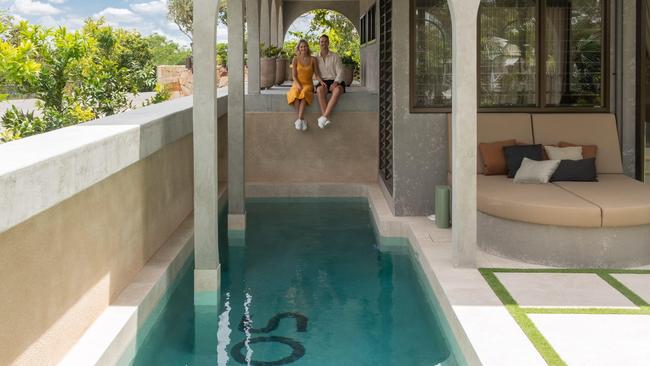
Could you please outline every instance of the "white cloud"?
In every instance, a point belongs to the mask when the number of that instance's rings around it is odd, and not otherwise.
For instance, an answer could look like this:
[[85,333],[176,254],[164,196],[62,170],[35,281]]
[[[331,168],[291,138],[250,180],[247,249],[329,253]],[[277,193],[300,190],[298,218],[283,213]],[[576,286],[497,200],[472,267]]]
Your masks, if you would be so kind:
[[62,11],[48,3],[41,2],[37,1],[27,0],[16,0],[12,9],[24,15],[33,16],[42,16],[55,15],[61,13]]
[[55,4],[62,4],[66,1],[64,0],[48,0],[50,3]]
[[147,15],[167,15],[167,0],[155,0],[153,1],[144,3],[140,3],[132,4],[130,7],[134,12]]
[[118,8],[108,7],[93,16],[96,17],[103,17],[111,24],[119,25],[121,23],[128,23],[126,24],[141,22],[142,18],[128,9],[122,8]]

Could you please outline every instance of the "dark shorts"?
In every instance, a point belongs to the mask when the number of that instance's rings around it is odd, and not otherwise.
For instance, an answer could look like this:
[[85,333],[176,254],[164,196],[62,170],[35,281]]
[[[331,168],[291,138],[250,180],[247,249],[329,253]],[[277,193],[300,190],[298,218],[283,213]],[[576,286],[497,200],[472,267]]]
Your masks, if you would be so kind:
[[[336,81],[334,80],[324,80],[324,81],[327,86],[328,93],[331,93],[330,89],[331,85]],[[338,84],[343,88],[343,93],[347,92],[346,91],[346,86],[344,81],[342,81]],[[320,85],[318,86],[317,86],[315,90],[317,90]]]

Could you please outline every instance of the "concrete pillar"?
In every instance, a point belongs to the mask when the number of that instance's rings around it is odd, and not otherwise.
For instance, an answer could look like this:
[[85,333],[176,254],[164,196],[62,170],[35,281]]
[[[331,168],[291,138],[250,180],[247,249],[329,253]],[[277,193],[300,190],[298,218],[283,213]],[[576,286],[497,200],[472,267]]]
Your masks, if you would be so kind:
[[229,229],[238,230],[244,229],[245,202],[244,151],[244,121],[245,113],[244,86],[244,0],[230,0],[228,4],[228,72],[229,79],[228,92],[228,185]]
[[217,305],[220,282],[220,272],[218,242],[218,192],[217,119],[216,48],[216,26],[218,2],[213,0],[194,0],[193,8],[194,24],[193,52],[194,60],[193,127],[194,173],[194,234],[195,256],[195,305]]
[[452,102],[452,164],[453,168],[452,211],[452,226],[453,260],[455,266],[468,267],[476,267],[477,235],[477,190],[476,186],[477,104],[477,19],[480,0],[448,0],[452,18],[452,35],[453,39],[452,50],[453,63]]
[[260,0],[260,42],[264,44],[265,46],[269,46],[270,44],[270,0]]
[[270,44],[277,46],[277,36],[278,24],[277,17],[278,11],[277,0],[271,0],[270,15]]
[[248,94],[260,94],[260,14],[259,10],[260,4],[260,0],[246,0],[246,17],[248,40],[247,44],[248,64]]
[[279,0],[278,17],[277,22],[278,26],[277,35],[277,43],[279,47],[283,47],[282,46],[284,42],[284,29],[283,18],[284,20],[283,11],[283,0]]

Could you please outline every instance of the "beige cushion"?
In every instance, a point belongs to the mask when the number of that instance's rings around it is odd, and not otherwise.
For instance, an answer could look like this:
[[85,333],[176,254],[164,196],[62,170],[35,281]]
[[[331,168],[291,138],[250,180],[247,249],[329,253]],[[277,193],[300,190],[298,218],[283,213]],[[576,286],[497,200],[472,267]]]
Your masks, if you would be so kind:
[[549,160],[583,160],[582,146],[568,147],[544,146],[545,151]]
[[601,227],[601,211],[599,207],[569,192],[554,184],[541,184],[537,185],[523,184],[516,184],[505,176],[491,176],[477,175],[477,200],[478,210],[484,213],[507,219],[538,224],[577,227]]
[[515,174],[513,181],[516,184],[547,184],[554,173],[560,164],[560,160],[550,160],[538,161],[529,159],[524,157],[520,167]]
[[650,224],[650,186],[621,174],[602,174],[598,176],[599,182],[556,182],[555,184],[593,203],[602,209],[602,227],[613,227],[632,226]]
[[597,145],[596,165],[598,173],[623,173],[615,116],[611,114],[604,113],[596,114],[577,113],[573,114],[532,114],[535,143],[546,145],[554,145],[561,141],[566,141],[581,145]]
[[[524,143],[529,144],[533,143],[533,133],[530,114],[526,113],[478,113],[477,118],[477,172],[483,174],[483,162],[478,147],[478,143],[491,143],[496,141],[500,141],[514,139],[519,143]],[[451,121],[451,114],[448,114],[448,142],[449,172],[452,172],[452,164],[451,151],[452,147],[451,140],[452,136]]]

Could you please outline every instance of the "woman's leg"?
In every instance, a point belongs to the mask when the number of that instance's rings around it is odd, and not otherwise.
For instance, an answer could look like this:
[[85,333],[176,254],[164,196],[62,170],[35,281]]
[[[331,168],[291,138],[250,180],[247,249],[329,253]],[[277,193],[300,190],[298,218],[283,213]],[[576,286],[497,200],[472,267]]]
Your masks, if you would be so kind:
[[296,113],[297,120],[298,119],[300,119],[300,109],[299,104],[300,106],[300,102],[299,100],[295,100],[292,104],[294,106]]
[[304,113],[306,102],[303,98],[299,101],[298,114],[298,118],[300,119],[304,119]]

